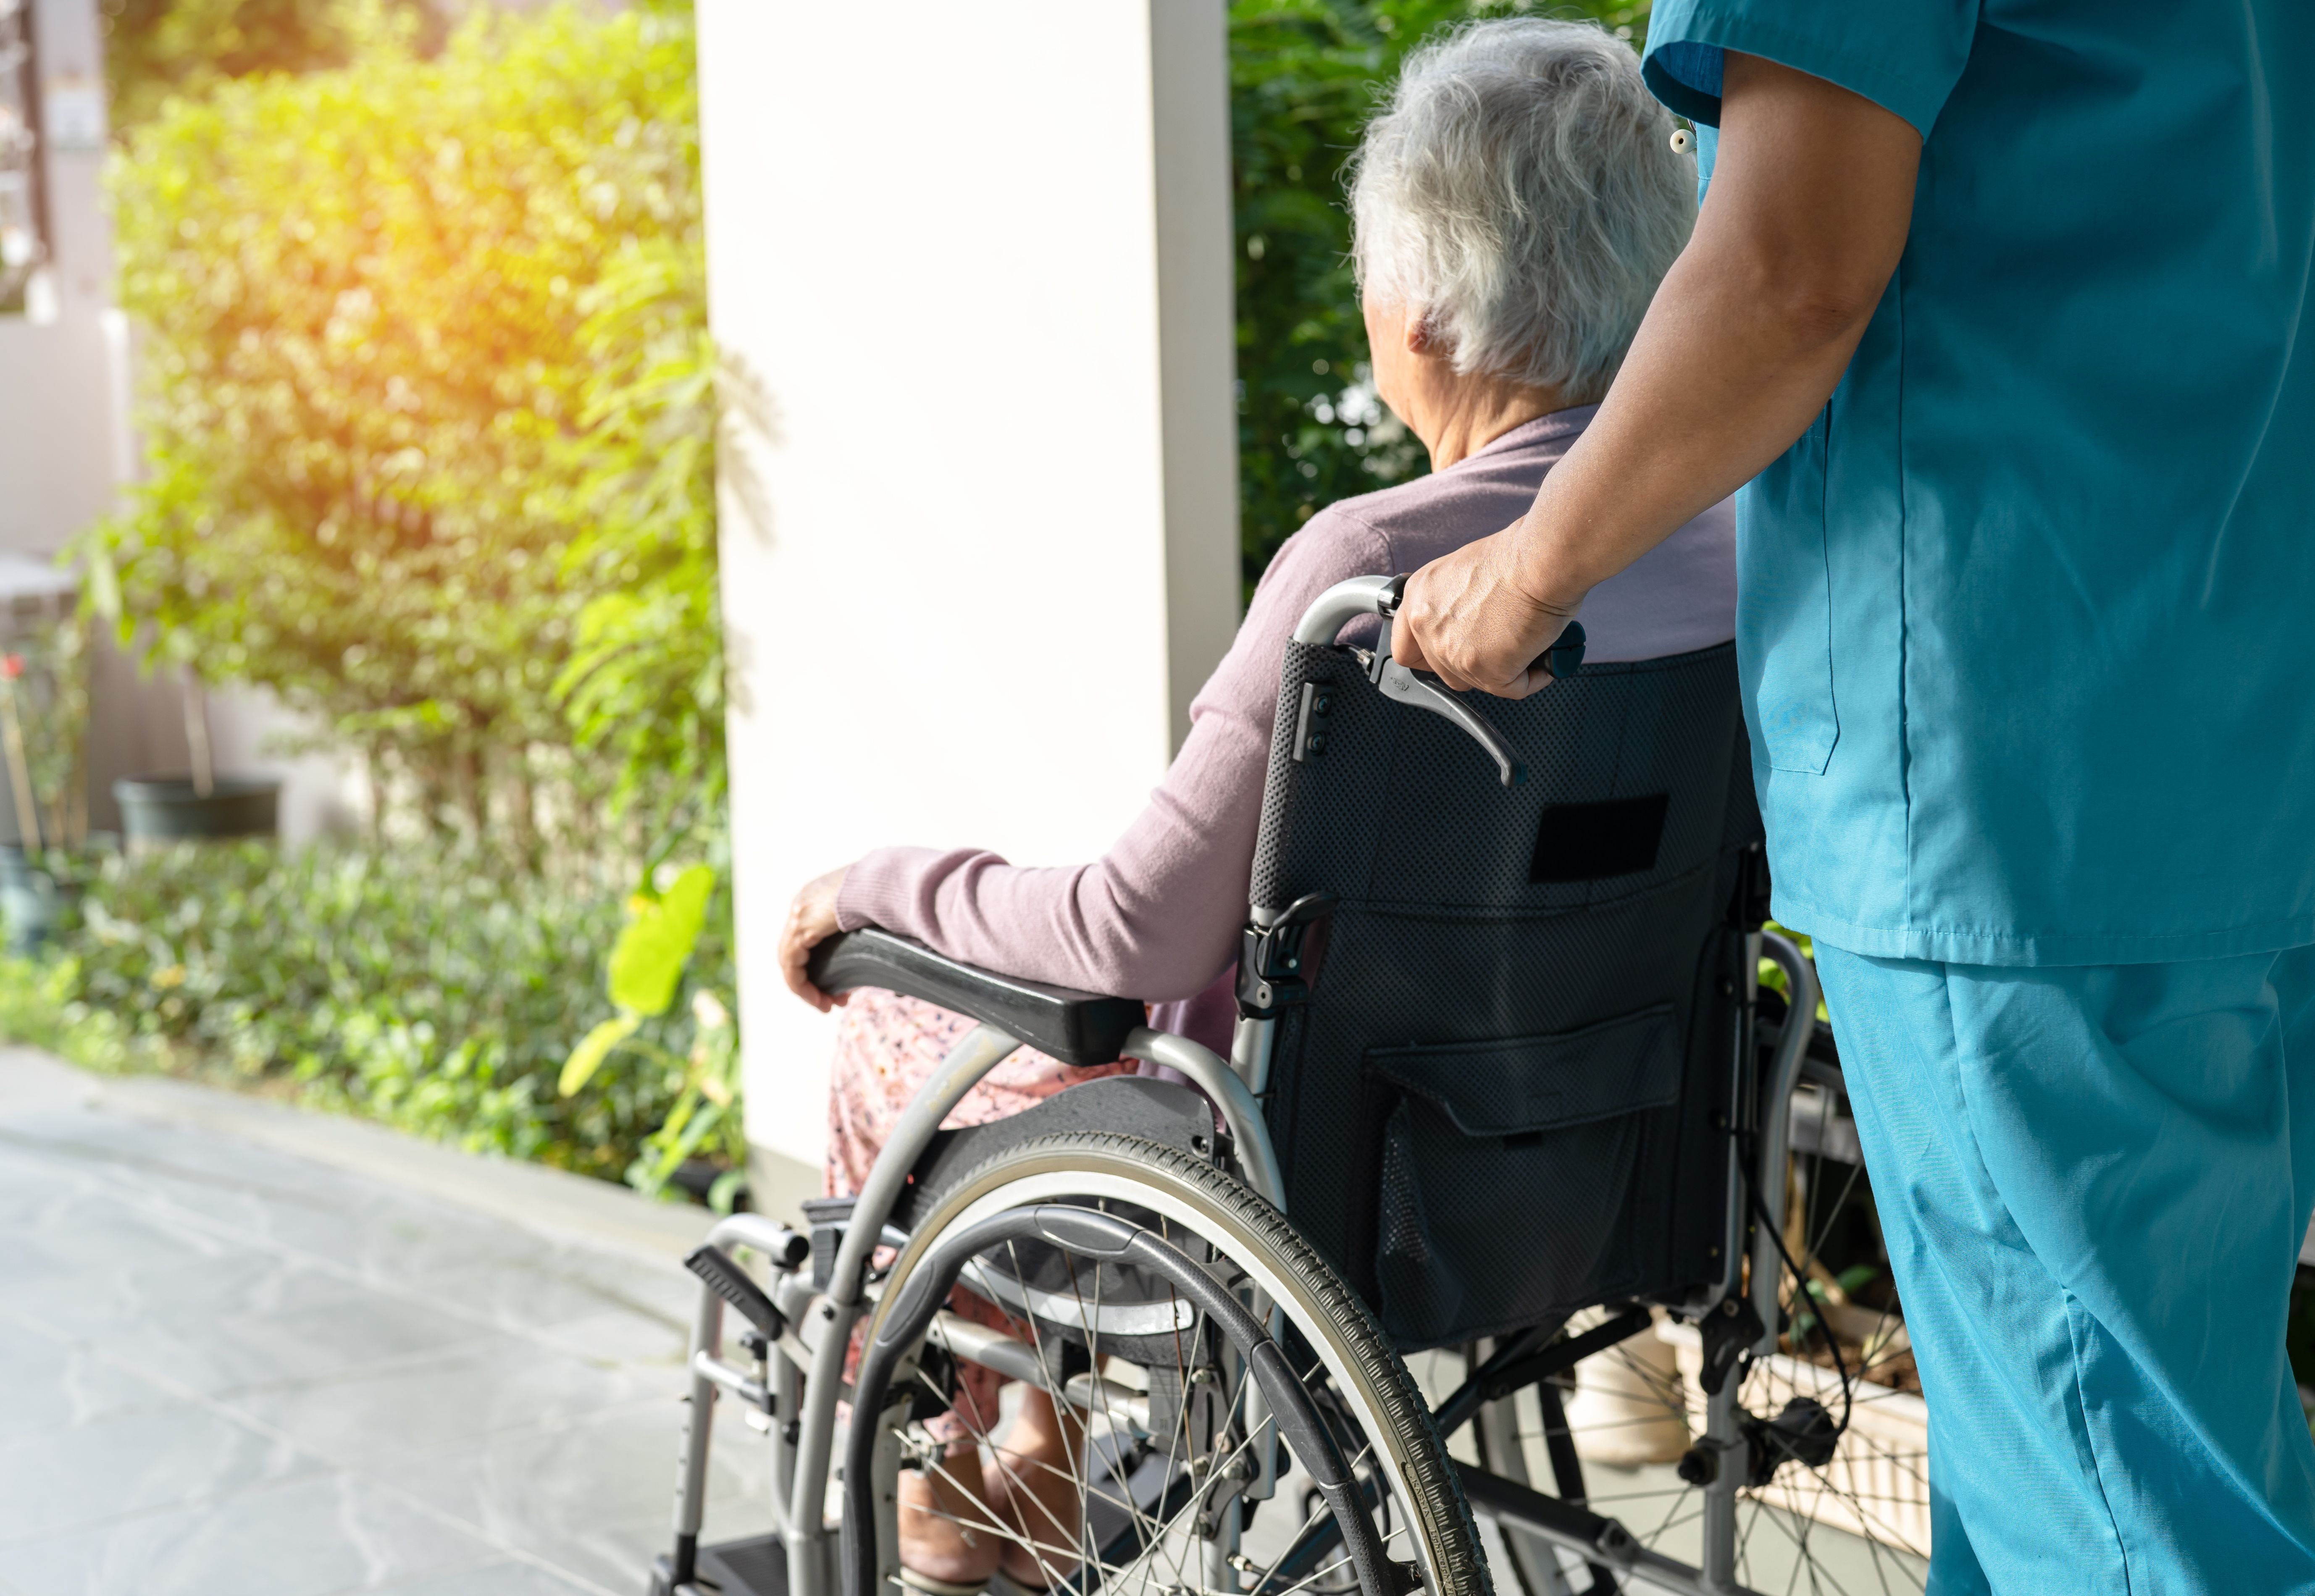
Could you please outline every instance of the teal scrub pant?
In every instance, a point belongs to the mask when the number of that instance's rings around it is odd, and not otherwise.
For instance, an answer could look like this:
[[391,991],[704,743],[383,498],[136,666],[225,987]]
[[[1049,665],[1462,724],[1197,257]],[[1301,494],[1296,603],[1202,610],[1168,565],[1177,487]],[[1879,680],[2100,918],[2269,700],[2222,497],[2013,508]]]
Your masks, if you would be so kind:
[[1931,1592],[2043,1596],[2315,1592],[2315,1454],[2284,1346],[2294,1264],[2315,1203],[2315,948],[2219,960],[2076,968],[2000,968],[1867,958],[1819,944],[1816,956],[1903,1307],[1930,1409]]

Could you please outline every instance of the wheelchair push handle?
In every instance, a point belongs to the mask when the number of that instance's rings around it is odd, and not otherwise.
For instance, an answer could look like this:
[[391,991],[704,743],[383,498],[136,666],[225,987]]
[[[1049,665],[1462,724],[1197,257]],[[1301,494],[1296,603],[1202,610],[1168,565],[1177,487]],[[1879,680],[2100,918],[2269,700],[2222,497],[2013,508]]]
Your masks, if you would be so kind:
[[[1495,730],[1431,673],[1409,669],[1391,659],[1388,625],[1373,653],[1357,651],[1366,665],[1369,679],[1388,697],[1447,719],[1481,745],[1496,765],[1503,786],[1523,785],[1526,770],[1516,751]],[[1353,578],[1325,590],[1305,613],[1292,634],[1295,642],[1323,646],[1333,644],[1343,625],[1370,614],[1388,620],[1395,615],[1407,576]],[[1543,669],[1558,680],[1579,671],[1586,641],[1580,623],[1570,621],[1558,640],[1530,669]]]
[[[1343,626],[1352,620],[1372,615],[1390,620],[1398,607],[1409,573],[1389,576],[1353,578],[1326,590],[1305,612],[1293,633],[1293,642],[1330,645]],[[1556,679],[1569,679],[1580,671],[1586,648],[1586,634],[1580,621],[1571,620],[1553,644],[1530,663],[1530,669],[1544,669]],[[1388,632],[1386,628],[1379,652],[1388,652]],[[1423,680],[1436,681],[1428,672],[1415,672]]]

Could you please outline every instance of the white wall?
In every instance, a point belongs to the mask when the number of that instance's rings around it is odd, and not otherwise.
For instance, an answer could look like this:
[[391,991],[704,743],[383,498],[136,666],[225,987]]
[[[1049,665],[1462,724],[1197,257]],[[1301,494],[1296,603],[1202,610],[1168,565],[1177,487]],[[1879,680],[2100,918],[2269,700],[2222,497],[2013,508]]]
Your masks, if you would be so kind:
[[699,7],[712,317],[717,337],[756,384],[762,414],[728,461],[723,533],[725,612],[733,669],[732,800],[750,1137],[767,1150],[816,1166],[821,1152],[829,1024],[784,994],[772,962],[785,900],[801,881],[882,844],[983,845],[1022,863],[1065,863],[1098,855],[1141,803],[1185,724],[1182,713],[1235,628],[1237,577],[1226,58],[1221,0],[1024,0],[987,7],[907,0],[867,13],[791,0],[703,0]]

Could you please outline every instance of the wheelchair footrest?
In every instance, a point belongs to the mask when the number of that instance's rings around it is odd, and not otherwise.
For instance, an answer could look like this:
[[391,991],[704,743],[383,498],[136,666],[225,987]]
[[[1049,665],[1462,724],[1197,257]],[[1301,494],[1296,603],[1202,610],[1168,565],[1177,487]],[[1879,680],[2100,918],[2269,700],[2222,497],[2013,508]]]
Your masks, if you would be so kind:
[[696,1578],[679,1586],[672,1584],[670,1562],[664,1555],[655,1559],[647,1596],[787,1596],[788,1583],[785,1548],[776,1534],[699,1547]]

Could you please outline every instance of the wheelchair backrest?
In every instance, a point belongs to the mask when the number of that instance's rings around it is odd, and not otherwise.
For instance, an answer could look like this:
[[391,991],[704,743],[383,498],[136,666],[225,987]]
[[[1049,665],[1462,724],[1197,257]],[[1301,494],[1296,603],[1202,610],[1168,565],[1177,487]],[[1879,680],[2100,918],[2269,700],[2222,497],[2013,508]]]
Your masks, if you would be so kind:
[[1294,1219],[1411,1350],[1504,1332],[1607,1300],[1669,1295],[1722,1276],[1746,935],[1761,838],[1731,645],[1663,660],[1594,666],[1522,702],[1468,699],[1524,757],[1525,785],[1504,787],[1483,750],[1446,720],[1384,697],[1345,647],[1292,643],[1287,647],[1252,885],[1255,908],[1275,912],[1315,891],[1338,900],[1307,999],[1280,1015],[1266,1104]]

